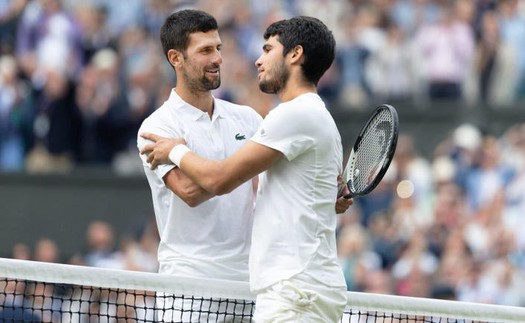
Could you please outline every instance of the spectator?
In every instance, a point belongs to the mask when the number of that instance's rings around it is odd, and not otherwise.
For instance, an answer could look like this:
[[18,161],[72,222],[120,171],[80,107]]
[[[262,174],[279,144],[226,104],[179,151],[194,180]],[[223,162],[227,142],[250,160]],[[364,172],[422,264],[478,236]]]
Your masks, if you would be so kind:
[[440,10],[439,9],[437,1],[427,0],[400,0],[394,2],[390,11],[390,15],[393,22],[401,28],[404,34],[410,37],[414,36],[421,27],[425,24],[434,24],[438,19]]
[[478,79],[478,91],[476,94],[482,102],[496,106],[507,106],[512,103],[514,99],[518,69],[515,69],[513,48],[506,43],[501,41],[500,23],[496,11],[487,11],[481,16],[480,37],[478,41],[476,55],[476,76]]
[[61,0],[36,0],[29,3],[22,15],[18,28],[16,53],[25,76],[32,80],[35,89],[40,90],[46,82],[46,71],[50,69],[59,70],[67,76],[74,75],[79,72],[82,62],[80,43],[81,38],[79,28],[75,19],[63,6]]
[[391,295],[395,293],[392,283],[391,276],[389,272],[385,270],[375,270],[366,273],[365,278],[365,283],[363,287],[362,292],[367,293],[382,294]]
[[18,65],[14,57],[10,55],[0,56],[0,170],[7,171],[17,171],[21,170],[23,165],[26,151],[30,143],[30,139],[32,135],[32,121],[33,117],[29,99],[24,82],[18,78],[18,74],[19,70]]
[[87,266],[117,269],[124,269],[125,265],[124,258],[121,252],[115,249],[115,238],[113,230],[109,223],[102,221],[92,221],[87,228],[87,251],[84,256]]
[[525,19],[519,9],[519,1],[515,0],[509,0],[507,1],[498,1],[498,9],[501,32],[501,39],[502,43],[510,47],[513,53],[511,66],[515,67],[516,73],[508,76],[516,76],[515,83],[510,79],[510,86],[514,83],[513,92],[515,95],[514,99],[522,99],[525,95]]
[[[365,76],[365,64],[370,54],[370,50],[362,40],[361,31],[366,27],[365,23],[371,20],[372,25],[374,23],[373,19],[365,19],[370,16],[373,18],[373,12],[368,15],[366,9],[362,9],[358,12],[349,12],[342,17],[340,25],[340,29],[345,30],[345,32],[342,36],[343,42],[338,50],[337,61],[341,69],[341,90],[339,99],[343,106],[358,108],[363,106],[368,102],[370,94],[370,89]],[[380,35],[379,31],[378,33],[371,32],[375,35]]]
[[16,35],[16,29],[18,22],[23,10],[26,5],[28,1],[26,0],[0,0],[0,55],[10,53],[12,53],[13,49],[15,45],[16,39],[14,35]]
[[396,292],[399,295],[425,297],[429,297],[429,278],[437,271],[439,262],[433,254],[429,252],[426,240],[424,237],[424,230],[419,230],[413,234],[409,241],[406,242],[405,248],[398,259],[394,264],[392,268],[392,272],[393,278],[397,281]]
[[433,23],[426,22],[418,31],[414,39],[416,49],[427,67],[423,72],[423,77],[428,83],[428,97],[432,100],[440,100],[444,99],[455,100],[463,99],[463,84],[466,79],[469,64],[472,59],[474,51],[474,36],[472,28],[464,22],[458,19],[455,9],[454,4],[446,4],[441,7],[440,17],[437,22]]
[[368,273],[381,269],[381,262],[380,258],[376,253],[372,251],[369,239],[368,234],[360,224],[354,223],[355,224],[345,226],[339,236],[338,241],[338,256],[347,284],[348,291],[358,291],[363,289],[366,284]]
[[81,115],[75,103],[75,88],[74,84],[63,71],[48,68],[45,73],[46,82],[42,91],[35,92],[36,108],[36,117],[34,123],[36,145],[27,157],[27,170],[31,172],[57,172],[61,173],[70,171],[75,163],[80,159],[81,135]]
[[60,260],[60,255],[58,246],[55,241],[47,238],[42,238],[37,241],[35,245],[34,258],[35,261],[55,263],[59,263],[61,259]]
[[513,170],[501,163],[499,147],[495,137],[487,137],[484,141],[478,156],[477,167],[472,169],[466,174],[467,196],[469,205],[473,208],[474,212],[478,211],[486,205],[492,203],[499,194],[502,194],[505,188],[510,182],[514,174]]
[[401,254],[403,245],[403,241],[396,235],[396,231],[388,214],[384,213],[376,213],[371,219],[369,227],[370,235],[373,251],[379,255],[381,260],[381,268],[390,271]]
[[144,21],[144,14],[146,10],[145,0],[132,0],[126,1],[125,5],[117,1],[117,2],[110,0],[95,0],[103,10],[107,12],[107,22],[112,38],[119,38],[123,32],[130,28],[141,26]]
[[153,217],[152,219],[139,227],[135,235],[123,239],[120,250],[122,250],[125,258],[126,270],[132,270],[150,272],[158,272],[157,249],[159,241],[159,238],[154,219]]
[[11,256],[13,259],[26,260],[30,260],[31,258],[31,253],[30,249],[28,245],[24,243],[17,243],[13,246]]
[[81,3],[83,4],[78,4],[71,9],[77,18],[82,37],[81,41],[82,61],[82,65],[87,65],[98,51],[110,47],[115,47],[115,38],[112,37],[107,22],[107,12],[104,6],[87,3]]
[[406,101],[412,99],[414,95],[413,90],[416,86],[415,81],[410,47],[401,29],[396,24],[390,24],[387,29],[385,42],[381,45],[377,51],[372,54],[365,64],[366,70],[366,76],[370,85],[373,96],[377,102],[389,102],[393,103]]

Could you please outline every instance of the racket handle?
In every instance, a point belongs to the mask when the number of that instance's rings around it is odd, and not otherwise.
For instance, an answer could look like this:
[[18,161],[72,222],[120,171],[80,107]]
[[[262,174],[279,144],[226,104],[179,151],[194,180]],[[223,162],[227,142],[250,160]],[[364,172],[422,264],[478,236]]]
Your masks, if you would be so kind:
[[341,183],[338,188],[338,195],[336,195],[340,197],[342,194],[345,188],[345,183]]

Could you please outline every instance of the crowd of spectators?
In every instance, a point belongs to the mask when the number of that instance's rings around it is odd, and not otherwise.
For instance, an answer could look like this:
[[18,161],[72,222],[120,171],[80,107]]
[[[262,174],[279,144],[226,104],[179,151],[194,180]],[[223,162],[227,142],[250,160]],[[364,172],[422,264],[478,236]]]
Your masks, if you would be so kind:
[[[415,105],[436,100],[455,100],[466,106],[482,103],[498,108],[514,104],[525,96],[525,2],[516,0],[492,1],[446,0],[282,0],[253,1],[99,0],[0,0],[0,171],[66,171],[77,165],[112,165],[121,170],[132,160],[139,162],[136,149],[136,132],[142,120],[165,100],[175,81],[159,47],[158,31],[166,16],[175,9],[194,7],[208,11],[218,19],[223,43],[222,85],[214,94],[237,103],[252,105],[263,117],[275,103],[273,96],[261,94],[257,87],[253,63],[260,53],[264,28],[274,20],[299,14],[315,16],[325,21],[334,32],[338,45],[336,62],[320,84],[320,92],[335,108],[358,109],[375,102],[411,102]],[[338,247],[349,290],[525,306],[525,133],[525,124],[517,124],[498,137],[483,133],[473,125],[465,124],[457,128],[434,152],[430,159],[419,156],[411,137],[404,135],[400,137],[395,159],[383,182],[370,196],[358,198],[348,212],[339,218]],[[114,242],[109,224],[97,221],[88,230],[90,251],[65,259],[52,256],[60,249],[49,239],[41,241],[30,254],[26,245],[16,245],[12,257],[155,272],[155,230],[150,228],[141,237]]]
[[157,272],[158,267],[157,256],[158,237],[156,226],[153,218],[151,218],[133,232],[126,233],[118,238],[112,225],[104,220],[93,220],[88,224],[84,237],[80,237],[83,241],[84,248],[71,254],[65,254],[58,243],[50,237],[41,237],[32,245],[25,243],[15,243],[12,247],[10,258],[22,260],[30,260],[53,263],[66,263],[74,265],[124,270],[148,272]]
[[264,116],[275,103],[274,97],[260,92],[257,87],[254,63],[261,51],[263,30],[272,21],[294,15],[318,16],[333,30],[338,44],[336,62],[320,83],[320,92],[333,108],[348,109],[366,107],[376,102],[411,102],[416,105],[441,99],[457,100],[465,106],[483,102],[495,107],[511,105],[525,96],[525,21],[523,1],[417,0],[313,0],[225,1],[203,0],[130,0],[125,2],[105,0],[0,0],[0,171],[67,172],[76,166],[111,165],[122,173],[137,163],[135,144],[136,131],[142,120],[165,100],[175,83],[174,74],[163,56],[158,37],[159,29],[166,16],[175,10],[192,7],[209,11],[219,20],[224,45],[221,87],[216,91],[215,96],[251,106]]
[[514,125],[499,137],[484,133],[471,124],[461,124],[434,151],[432,160],[421,158],[414,149],[412,137],[401,135],[393,163],[378,188],[368,196],[357,198],[356,206],[340,219],[338,246],[339,257],[344,269],[349,290],[423,297],[434,297],[447,290],[447,298],[465,301],[521,306],[525,306],[525,241],[523,237],[525,224],[525,124]]

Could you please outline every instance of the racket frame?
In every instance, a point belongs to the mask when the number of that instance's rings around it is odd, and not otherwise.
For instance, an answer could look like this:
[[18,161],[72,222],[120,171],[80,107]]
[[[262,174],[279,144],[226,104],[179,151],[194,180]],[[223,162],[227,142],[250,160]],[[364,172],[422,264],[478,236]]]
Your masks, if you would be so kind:
[[[389,167],[395,153],[399,131],[399,120],[397,112],[393,106],[386,104],[382,104],[376,108],[362,128],[353,146],[343,174],[343,183],[347,186],[350,193],[345,195],[344,198],[349,198],[366,195],[372,191],[377,186],[384,176]],[[363,138],[365,133],[378,114],[385,109],[389,110],[392,117],[393,126],[392,140],[384,162],[381,166],[381,168],[372,182],[365,189],[360,192],[354,192],[351,187],[352,187],[351,182],[354,177],[353,174],[355,162],[357,157],[356,152]],[[348,172],[352,172],[351,176],[346,176]],[[344,182],[347,177],[348,181]],[[341,193],[344,186],[340,190]]]

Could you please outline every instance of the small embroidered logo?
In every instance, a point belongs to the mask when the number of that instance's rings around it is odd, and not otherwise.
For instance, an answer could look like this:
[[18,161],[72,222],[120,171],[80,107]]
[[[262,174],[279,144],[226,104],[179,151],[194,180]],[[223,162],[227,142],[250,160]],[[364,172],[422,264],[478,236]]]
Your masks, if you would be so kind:
[[243,140],[247,139],[245,137],[245,135],[240,135],[242,134],[238,133],[235,135],[235,139],[238,140]]

